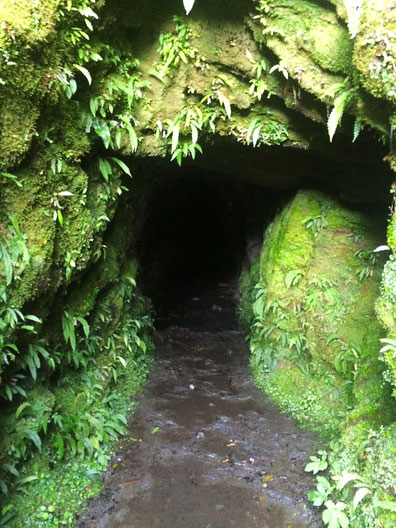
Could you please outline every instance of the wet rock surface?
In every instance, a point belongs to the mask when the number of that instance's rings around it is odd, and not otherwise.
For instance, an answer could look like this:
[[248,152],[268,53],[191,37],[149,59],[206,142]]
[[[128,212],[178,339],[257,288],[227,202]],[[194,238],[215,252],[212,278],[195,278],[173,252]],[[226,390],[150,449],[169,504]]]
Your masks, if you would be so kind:
[[105,478],[104,490],[96,500],[92,501],[77,528],[228,528],[232,527],[255,528],[317,528],[320,524],[318,518],[307,506],[306,493],[313,486],[310,476],[303,471],[308,457],[316,449],[314,436],[297,428],[293,421],[279,412],[253,384],[248,367],[249,352],[243,333],[237,330],[233,306],[227,285],[222,285],[216,293],[193,298],[162,321],[156,335],[157,361],[139,407],[130,422],[131,436],[120,443]]

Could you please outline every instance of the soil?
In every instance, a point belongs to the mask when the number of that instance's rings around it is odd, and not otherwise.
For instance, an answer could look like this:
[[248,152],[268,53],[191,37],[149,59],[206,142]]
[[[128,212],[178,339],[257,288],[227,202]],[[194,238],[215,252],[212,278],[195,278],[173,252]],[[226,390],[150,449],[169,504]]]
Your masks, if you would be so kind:
[[316,440],[313,435],[298,428],[292,420],[278,411],[254,385],[248,368],[249,350],[243,332],[238,329],[231,289],[228,284],[220,284],[214,291],[192,294],[187,302],[182,302],[165,317],[160,318],[155,338],[157,360],[137,411],[130,420],[130,435],[119,444],[104,479],[104,488],[100,496],[92,501],[82,516],[77,528],[316,528],[321,525],[317,513],[313,512],[305,497],[308,490],[314,488],[312,477],[304,471],[309,455],[316,451]]

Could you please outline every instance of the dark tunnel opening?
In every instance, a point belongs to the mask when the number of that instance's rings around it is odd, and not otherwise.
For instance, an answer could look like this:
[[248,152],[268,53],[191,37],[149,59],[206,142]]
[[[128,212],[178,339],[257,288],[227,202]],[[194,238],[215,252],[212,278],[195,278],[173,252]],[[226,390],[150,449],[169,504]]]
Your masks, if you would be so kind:
[[[279,192],[248,183],[239,182],[221,175],[194,169],[190,167],[163,174],[161,178],[152,180],[146,197],[144,218],[138,243],[141,267],[141,284],[144,292],[153,302],[158,314],[165,313],[182,299],[200,294],[203,290],[214,289],[219,282],[228,282],[235,284],[243,266],[251,265],[261,246],[264,226],[274,217]],[[284,190],[281,198],[286,199]]]

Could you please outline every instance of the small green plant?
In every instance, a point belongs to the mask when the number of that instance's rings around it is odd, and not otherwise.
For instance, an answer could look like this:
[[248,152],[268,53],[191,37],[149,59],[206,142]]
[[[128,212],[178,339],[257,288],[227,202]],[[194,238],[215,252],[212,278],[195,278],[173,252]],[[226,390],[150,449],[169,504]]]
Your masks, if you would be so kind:
[[324,450],[319,450],[318,453],[319,457],[315,456],[316,455],[310,456],[311,463],[310,461],[305,467],[305,471],[309,472],[313,472],[314,475],[318,473],[319,471],[323,471],[328,468],[327,456],[327,452]]
[[205,107],[201,107],[203,100],[198,105],[194,104],[187,106],[178,114],[172,119],[168,119],[163,122],[159,121],[156,122],[156,135],[157,139],[164,139],[168,140],[172,156],[171,160],[176,160],[180,166],[183,158],[190,156],[194,159],[197,151],[202,153],[202,148],[198,141],[200,133],[204,131],[213,133],[215,130],[215,122],[218,117],[218,112],[214,109]]
[[78,257],[79,253],[77,250],[66,251],[65,261],[64,259],[65,272],[66,280],[70,280],[71,277],[74,269],[76,268],[76,258]]
[[285,284],[287,288],[289,288],[293,286],[295,286],[299,283],[303,276],[303,273],[299,270],[291,270],[286,274],[285,279]]
[[0,176],[4,181],[4,183],[10,182],[14,183],[17,187],[21,188],[23,187],[22,183],[18,180],[17,176],[7,172],[0,172]]
[[345,342],[336,335],[331,333],[326,340],[326,345],[332,345],[337,351],[334,361],[334,369],[346,378],[355,377],[357,373],[359,360],[362,354],[362,350],[359,344],[352,342]]
[[173,33],[161,34],[159,38],[159,46],[158,51],[162,57],[162,61],[154,66],[149,73],[162,81],[165,76],[170,74],[170,67],[177,68],[181,62],[187,63],[196,57],[197,50],[190,45],[190,41],[192,36],[191,30],[185,25],[182,18],[174,15],[173,20],[175,23],[175,32]]
[[354,256],[358,258],[361,262],[361,264],[356,271],[356,274],[361,282],[363,280],[373,276],[375,268],[378,265],[380,258],[379,254],[367,249],[360,249],[354,253]]
[[270,118],[270,114],[267,112],[260,117],[252,120],[247,130],[241,130],[238,140],[246,141],[247,145],[251,143],[255,148],[263,144],[267,145],[280,144],[288,139],[288,134],[286,126],[275,121]]
[[285,78],[286,80],[289,77],[286,64],[282,61],[279,62],[279,63],[271,67],[271,68],[269,71],[270,74],[276,71],[280,72]]
[[323,511],[322,518],[325,524],[330,528],[347,528],[349,525],[349,520],[347,516],[344,511],[347,506],[342,502],[337,502],[336,504],[330,500],[325,502],[326,509]]
[[329,496],[331,493],[333,488],[330,482],[323,476],[317,476],[316,481],[317,479],[317,485],[316,490],[310,491],[307,496],[308,500],[313,502],[313,505],[318,507],[323,505],[327,501]]
[[255,97],[260,102],[263,96],[266,91],[268,92],[267,97],[269,99],[273,93],[273,92],[268,89],[268,85],[263,77],[263,73],[267,71],[267,65],[265,60],[255,61],[250,51],[246,49],[246,56],[252,65],[252,74],[255,76],[248,82],[250,83],[249,94]]
[[[334,106],[329,115],[327,125],[330,142],[332,142],[333,138],[338,126],[340,123],[344,112],[347,107],[356,97],[356,90],[351,86],[349,77],[346,77],[343,82],[334,87],[333,94],[334,92]],[[353,142],[357,137],[359,130],[355,127]]]
[[325,215],[321,214],[322,215],[310,216],[305,218],[302,222],[302,223],[306,228],[306,229],[310,231],[314,237],[315,238],[316,238],[321,230],[326,228],[328,225],[328,223]]

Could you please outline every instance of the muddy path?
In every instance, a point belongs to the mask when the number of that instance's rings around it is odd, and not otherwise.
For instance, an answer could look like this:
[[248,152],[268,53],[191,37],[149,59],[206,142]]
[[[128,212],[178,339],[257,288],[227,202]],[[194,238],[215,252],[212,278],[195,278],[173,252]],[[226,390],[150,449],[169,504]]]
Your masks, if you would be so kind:
[[293,421],[280,413],[253,384],[248,367],[248,347],[242,333],[237,329],[232,302],[227,288],[225,284],[218,292],[191,299],[161,321],[161,329],[156,332],[156,363],[138,409],[130,421],[131,437],[120,443],[107,473],[102,494],[90,503],[77,528],[264,528],[316,528],[321,524],[307,505],[306,493],[312,486],[311,478],[303,471],[307,458],[316,448],[313,436],[297,428]]

